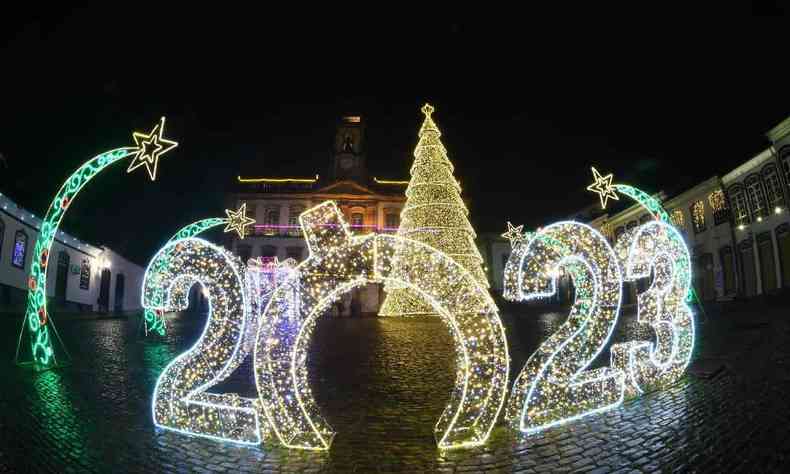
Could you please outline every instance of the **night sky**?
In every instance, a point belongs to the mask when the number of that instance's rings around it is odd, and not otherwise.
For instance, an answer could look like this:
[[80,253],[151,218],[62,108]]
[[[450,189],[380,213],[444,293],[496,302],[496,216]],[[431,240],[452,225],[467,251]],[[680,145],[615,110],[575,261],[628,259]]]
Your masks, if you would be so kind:
[[584,188],[590,183],[590,165],[649,191],[675,192],[717,174],[723,174],[769,146],[764,133],[790,114],[787,98],[788,17],[777,4],[762,1],[737,10],[712,13],[687,11],[643,12],[626,21],[607,11],[579,12],[581,21],[558,16],[550,20],[535,12],[498,12],[502,17],[429,17],[418,11],[373,11],[370,18],[313,12],[317,20],[271,11],[222,10],[199,7],[188,11],[138,4],[106,9],[25,11],[0,18],[0,149],[9,167],[0,167],[0,191],[40,216],[65,177],[83,162],[102,151],[131,144],[132,130],[149,131],[161,115],[168,116],[166,135],[181,145],[160,160],[158,181],[152,184],[143,169],[127,176],[123,163],[107,170],[84,189],[64,221],[64,228],[89,242],[105,244],[142,264],[182,225],[201,218],[224,215],[224,194],[238,176],[309,176],[327,173],[336,119],[346,113],[362,114],[366,120],[369,174],[388,179],[407,179],[421,118],[419,108],[427,99],[436,107],[435,118],[466,195],[471,199],[471,218],[479,232],[503,230],[506,219],[532,227],[566,217],[598,199]]

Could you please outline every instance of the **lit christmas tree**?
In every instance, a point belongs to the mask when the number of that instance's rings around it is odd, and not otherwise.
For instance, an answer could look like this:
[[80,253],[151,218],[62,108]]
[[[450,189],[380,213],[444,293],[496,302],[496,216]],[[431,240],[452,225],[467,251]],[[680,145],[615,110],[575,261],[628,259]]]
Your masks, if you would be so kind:
[[[427,244],[450,256],[485,287],[489,286],[482,264],[483,260],[474,241],[476,235],[468,219],[468,210],[460,196],[460,187],[453,175],[454,168],[440,139],[441,134],[431,116],[435,108],[426,103],[422,108],[425,118],[419,133],[419,140],[414,153],[415,160],[410,171],[411,179],[406,191],[407,200],[402,212],[398,235]],[[429,302],[409,288],[386,284],[387,296],[379,312],[382,316],[437,314]]]

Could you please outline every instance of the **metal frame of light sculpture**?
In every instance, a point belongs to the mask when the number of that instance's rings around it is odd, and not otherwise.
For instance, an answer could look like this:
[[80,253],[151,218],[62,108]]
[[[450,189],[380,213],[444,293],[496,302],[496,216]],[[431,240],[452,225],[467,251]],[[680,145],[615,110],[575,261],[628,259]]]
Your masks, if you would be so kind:
[[156,177],[156,169],[160,156],[176,147],[178,143],[162,138],[166,119],[162,117],[150,134],[134,132],[133,137],[137,146],[119,148],[99,154],[82,165],[66,180],[51,203],[41,224],[33,255],[28,282],[27,305],[23,328],[27,327],[30,337],[32,361],[28,363],[19,363],[19,347],[17,348],[16,363],[21,366],[31,364],[38,369],[47,369],[58,365],[50,337],[47,323],[49,318],[47,310],[46,275],[49,256],[56,235],[63,217],[79,192],[88,182],[109,165],[131,156],[132,160],[128,172],[144,165],[153,181]]
[[693,314],[684,300],[691,282],[691,263],[689,253],[682,237],[672,225],[661,221],[653,221],[644,224],[622,235],[616,244],[615,251],[623,267],[625,281],[633,281],[651,276],[651,269],[655,276],[650,288],[638,295],[638,323],[652,326],[656,335],[656,342],[646,341],[632,341],[613,345],[611,349],[612,366],[624,370],[627,376],[627,395],[637,395],[651,389],[667,386],[681,377],[690,361],[694,345],[695,330]]
[[[183,301],[189,295],[180,293],[184,291],[188,292],[191,285],[182,290],[179,286],[172,290],[174,294],[172,300],[175,304],[173,308],[168,307],[164,307],[163,302],[153,302],[152,305],[160,309],[156,310],[146,307],[143,303],[144,311],[144,320],[143,327],[147,336],[149,332],[153,332],[163,337],[166,333],[166,327],[164,315],[166,311],[172,311],[186,308],[187,306]],[[195,222],[183,227],[170,238],[167,243],[190,238],[200,234],[205,231],[221,225],[227,224],[227,218],[207,218]],[[150,262],[145,274],[152,271]],[[167,262],[163,260],[157,265],[165,265]]]
[[555,223],[542,229],[532,236],[517,243],[506,265],[504,282],[506,299],[522,301],[555,295],[560,268],[566,269],[573,279],[576,290],[575,299],[568,318],[530,357],[514,383],[505,417],[522,432],[530,433],[616,407],[624,400],[624,374],[621,370],[606,367],[592,370],[586,370],[607,343],[616,325],[620,310],[622,278],[616,255],[604,237],[590,226],[576,222],[568,221]]
[[209,317],[202,334],[193,347],[180,355],[165,368],[156,383],[152,404],[152,416],[156,427],[219,440],[251,445],[259,444],[269,432],[256,399],[243,398],[235,394],[214,394],[205,391],[230,375],[240,364],[252,348],[251,328],[255,326],[255,316],[251,306],[249,281],[244,267],[238,259],[223,249],[199,238],[188,238],[169,243],[159,251],[150,264],[143,284],[144,306],[158,309],[155,305],[164,303],[164,307],[172,307],[171,296],[172,288],[182,280],[199,283],[208,291]]
[[496,306],[488,293],[470,273],[446,255],[427,245],[397,236],[376,234],[352,236],[335,202],[327,201],[301,214],[299,218],[309,248],[309,257],[297,267],[302,286],[300,302],[296,318],[284,315],[289,312],[288,285],[279,285],[265,310],[255,343],[255,378],[264,411],[279,441],[289,448],[327,450],[330,446],[335,433],[321,416],[308,383],[306,359],[312,331],[319,316],[343,293],[369,282],[395,282],[409,286],[426,298],[438,312],[454,337],[457,361],[456,383],[448,405],[434,429],[439,448],[446,449],[480,445],[486,442],[504,402],[507,386],[509,360],[505,335]]

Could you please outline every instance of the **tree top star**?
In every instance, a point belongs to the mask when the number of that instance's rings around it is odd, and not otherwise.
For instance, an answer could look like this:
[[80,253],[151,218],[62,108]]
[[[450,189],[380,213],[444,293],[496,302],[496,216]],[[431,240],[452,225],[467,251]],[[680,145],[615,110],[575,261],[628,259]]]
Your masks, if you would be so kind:
[[619,200],[619,198],[612,183],[613,175],[611,173],[605,176],[602,176],[595,167],[591,167],[595,182],[586,188],[588,190],[598,194],[601,202],[602,209],[605,209],[609,198],[615,200]]
[[177,142],[163,138],[163,134],[165,123],[165,117],[162,117],[158,123],[149,134],[134,132],[133,137],[137,149],[126,172],[131,172],[137,168],[144,165],[152,181],[156,179],[158,163],[159,158],[166,153],[177,146]]
[[255,223],[255,219],[250,218],[246,216],[246,203],[243,203],[237,211],[225,210],[227,217],[227,224],[224,230],[224,232],[236,231],[241,239],[243,239],[245,235],[245,228]]
[[523,233],[523,225],[513,226],[509,220],[507,223],[508,230],[505,233],[501,234],[502,237],[507,238],[510,242],[511,247],[513,248],[520,242],[524,241],[525,237]]

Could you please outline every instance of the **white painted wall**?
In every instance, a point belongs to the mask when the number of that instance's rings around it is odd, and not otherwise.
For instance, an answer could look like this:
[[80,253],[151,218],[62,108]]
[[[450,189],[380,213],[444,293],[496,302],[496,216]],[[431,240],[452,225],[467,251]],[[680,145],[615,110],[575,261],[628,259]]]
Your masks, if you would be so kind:
[[[96,247],[86,243],[69,234],[59,231],[48,259],[47,284],[47,296],[54,297],[56,293],[58,258],[61,252],[67,252],[70,260],[69,266],[81,267],[82,260],[88,260],[91,266],[91,276],[88,290],[80,288],[80,273],[72,273],[70,267],[67,276],[66,301],[90,306],[95,311],[99,293],[101,278],[101,266],[108,261],[111,273],[110,310],[115,309],[115,275],[122,272],[125,277],[125,293],[122,307],[124,311],[141,309],[140,294],[144,268],[129,261],[106,247]],[[25,292],[36,241],[41,220],[26,210],[19,207],[6,196],[0,194],[0,219],[4,224],[2,240],[0,247],[0,284]],[[28,237],[24,270],[11,265],[15,235],[18,230],[24,230]]]

